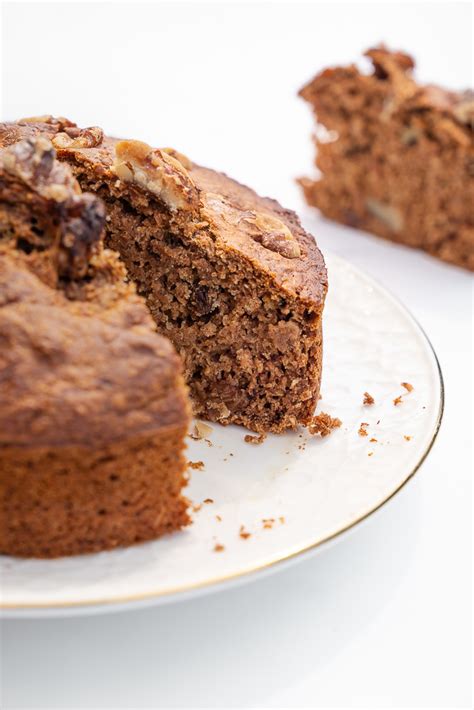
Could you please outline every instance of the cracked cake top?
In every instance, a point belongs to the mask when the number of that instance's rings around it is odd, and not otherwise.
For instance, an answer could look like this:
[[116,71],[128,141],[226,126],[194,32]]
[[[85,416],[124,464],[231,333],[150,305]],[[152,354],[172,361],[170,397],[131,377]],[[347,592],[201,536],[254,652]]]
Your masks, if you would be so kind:
[[167,210],[186,235],[193,239],[212,239],[216,248],[237,250],[243,257],[259,264],[280,287],[312,303],[322,304],[327,288],[327,276],[323,258],[312,236],[305,232],[295,214],[283,208],[275,200],[260,197],[253,191],[221,173],[199,166],[175,150],[168,148],[157,149],[139,141],[117,139],[104,136],[103,131],[97,127],[81,128],[67,119],[43,116],[19,120],[15,123],[0,124],[0,145],[7,145],[28,136],[41,134],[50,137],[59,157],[78,164],[87,164],[101,179],[120,180],[128,185],[135,194],[157,202]]

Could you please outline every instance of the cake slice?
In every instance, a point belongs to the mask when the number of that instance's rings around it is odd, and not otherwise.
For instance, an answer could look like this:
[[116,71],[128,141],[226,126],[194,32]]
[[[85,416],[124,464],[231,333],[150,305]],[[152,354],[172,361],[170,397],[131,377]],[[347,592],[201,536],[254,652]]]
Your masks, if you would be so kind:
[[371,73],[364,73],[355,66],[328,69],[319,74],[299,92],[310,104],[318,121],[316,165],[320,172],[316,179],[301,179],[307,202],[320,209],[327,217],[351,226],[369,231],[391,240],[422,249],[443,260],[474,270],[474,95],[472,91],[460,92],[448,91],[435,86],[418,84],[412,76],[414,62],[409,55],[379,47],[365,52],[373,64]]
[[195,415],[225,424],[237,423],[257,432],[279,432],[311,421],[319,391],[322,359],[322,315],[327,286],[325,263],[313,238],[303,230],[296,216],[271,199],[263,198],[222,174],[197,165],[173,149],[155,149],[138,141],[106,138],[99,127],[81,129],[67,120],[41,116],[0,127],[0,143],[9,144],[27,135],[42,134],[50,137],[61,159],[69,163],[82,188],[101,196],[107,209],[106,245],[119,252],[129,275],[146,301],[160,332],[171,339],[182,358]]
[[180,492],[186,483],[184,448],[189,422],[189,405],[178,356],[168,340],[159,335],[144,303],[132,284],[125,282],[125,270],[116,254],[101,247],[106,210],[98,197],[82,193],[68,166],[57,161],[51,142],[42,136],[30,138],[0,151],[0,553],[22,556],[51,557],[97,551],[147,540],[188,524],[187,501]]

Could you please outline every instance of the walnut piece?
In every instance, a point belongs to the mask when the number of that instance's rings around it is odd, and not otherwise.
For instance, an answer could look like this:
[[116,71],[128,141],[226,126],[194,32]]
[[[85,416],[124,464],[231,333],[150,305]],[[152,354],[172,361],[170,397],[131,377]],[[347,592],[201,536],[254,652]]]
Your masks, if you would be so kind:
[[200,204],[198,190],[183,164],[177,159],[164,150],[154,149],[142,142],[133,140],[124,140],[117,143],[115,147],[115,160],[112,170],[121,181],[139,185],[158,197],[172,212],[180,210],[197,211]]
[[292,259],[301,257],[301,252],[299,244],[286,225],[280,220],[272,215],[256,212],[248,211],[241,220],[250,226],[250,233],[253,239],[259,243],[264,247],[279,254],[284,257]]
[[58,133],[52,137],[52,142],[55,148],[72,150],[76,149],[93,148],[99,146],[103,139],[103,132],[101,128],[96,126],[81,129],[75,126],[66,127],[64,131]]
[[467,90],[462,95],[461,99],[457,105],[453,108],[453,112],[457,120],[474,130],[474,92],[471,90]]
[[378,219],[390,229],[396,233],[401,231],[403,227],[403,217],[400,211],[396,208],[388,204],[385,204],[373,198],[368,198],[366,201],[366,205],[367,209],[372,215]]
[[50,141],[42,136],[18,142],[2,152],[1,161],[3,168],[26,184],[33,190],[45,198],[58,203],[65,202],[72,192],[79,194],[80,190],[76,181],[68,171],[55,161],[55,151]]
[[30,124],[43,123],[55,126],[59,128],[59,130],[64,130],[69,127],[76,127],[77,124],[64,117],[55,117],[51,115],[42,115],[40,116],[36,116],[21,118],[16,121],[17,124]]
[[165,153],[169,155],[179,162],[187,170],[192,169],[193,165],[192,161],[188,157],[182,153],[173,148],[166,147],[161,149]]

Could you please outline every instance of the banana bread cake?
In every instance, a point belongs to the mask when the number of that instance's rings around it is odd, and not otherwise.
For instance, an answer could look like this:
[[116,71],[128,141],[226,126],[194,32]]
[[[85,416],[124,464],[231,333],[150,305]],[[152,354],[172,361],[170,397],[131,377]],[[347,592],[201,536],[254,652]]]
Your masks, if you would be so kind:
[[154,538],[188,524],[187,501],[180,493],[185,481],[184,439],[189,425],[189,406],[179,358],[170,342],[158,334],[142,298],[125,279],[125,270],[115,253],[102,248],[101,239],[106,216],[104,206],[96,196],[82,193],[68,166],[57,161],[50,141],[41,136],[27,139],[0,151],[0,553],[22,556],[50,557],[102,550]]
[[50,137],[60,159],[68,162],[82,188],[101,197],[107,209],[106,246],[118,251],[130,276],[145,299],[160,332],[169,337],[182,357],[195,415],[225,424],[239,423],[257,432],[278,432],[310,422],[319,393],[322,355],[322,313],[327,287],[325,264],[313,238],[303,230],[296,216],[271,199],[263,198],[222,174],[199,166],[173,149],[155,149],[138,141],[107,138],[99,127],[81,129],[66,119],[45,116],[0,126],[0,143],[7,145],[27,136],[40,134]]
[[371,74],[362,73],[355,65],[326,69],[300,90],[300,95],[309,102],[320,125],[316,138],[316,165],[321,174],[316,180],[302,178],[301,183],[308,203],[319,208],[324,215],[337,221],[428,252],[436,257],[469,269],[474,270],[474,95],[472,91],[456,92],[429,85],[421,86],[411,77],[415,61],[405,53],[389,51],[382,46],[365,52],[374,66]]

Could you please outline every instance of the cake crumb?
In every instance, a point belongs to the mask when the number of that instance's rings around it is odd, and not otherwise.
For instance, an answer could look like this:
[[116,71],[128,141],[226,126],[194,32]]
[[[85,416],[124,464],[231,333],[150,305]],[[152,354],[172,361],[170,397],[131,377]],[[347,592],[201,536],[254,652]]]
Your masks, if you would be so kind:
[[410,383],[406,382],[402,382],[401,385],[402,386],[409,392],[413,391],[414,387]]
[[402,402],[402,395],[400,395],[393,400],[393,404],[396,406],[400,405]]
[[367,406],[372,405],[376,402],[375,401],[372,395],[371,396],[368,392],[364,392],[364,395],[363,404]]
[[194,504],[192,507],[193,512],[199,512],[197,511],[201,510],[202,506],[201,504]]
[[379,441],[375,438],[372,438],[368,441],[372,443],[372,442],[376,442],[375,443]]
[[368,435],[367,428],[369,425],[370,424],[366,422],[362,422],[360,425],[358,432],[359,436],[361,436],[363,437]]
[[217,521],[221,522],[222,520],[221,516],[219,515],[217,515],[215,516]]
[[370,451],[370,453],[369,451],[367,455],[369,456],[372,456],[374,452],[373,451]]
[[265,440],[267,435],[263,433],[255,436],[248,434],[244,436],[244,442],[256,445],[262,444]]
[[323,437],[330,435],[333,429],[338,428],[342,425],[342,421],[340,419],[331,417],[330,415],[322,411],[320,414],[313,416],[307,428],[310,434],[315,435],[319,435]]
[[269,518],[267,519],[262,519],[263,527],[265,529],[270,529],[272,528],[275,521],[275,519],[273,518]]
[[196,421],[193,427],[192,431],[189,435],[192,439],[196,440],[200,440],[211,434],[213,430],[211,426],[199,421]]
[[194,470],[203,470],[204,466],[204,462],[200,461],[195,462],[191,461],[188,461],[188,467],[189,467]]
[[214,551],[217,552],[221,552],[225,550],[225,548],[222,544],[218,543],[216,543],[214,547]]
[[282,524],[286,523],[285,522],[285,518],[284,516],[280,516],[279,518],[279,522]]
[[408,441],[410,441],[412,438],[412,436],[406,435],[404,435],[404,439]]
[[210,504],[214,503],[214,500],[210,498],[207,498],[202,502],[206,504]]
[[252,534],[244,529],[246,528],[242,525],[241,524],[239,532],[239,536],[243,539],[248,539],[251,535]]

